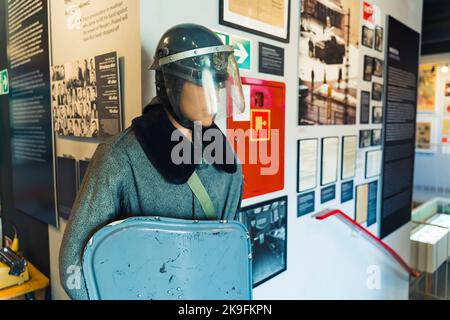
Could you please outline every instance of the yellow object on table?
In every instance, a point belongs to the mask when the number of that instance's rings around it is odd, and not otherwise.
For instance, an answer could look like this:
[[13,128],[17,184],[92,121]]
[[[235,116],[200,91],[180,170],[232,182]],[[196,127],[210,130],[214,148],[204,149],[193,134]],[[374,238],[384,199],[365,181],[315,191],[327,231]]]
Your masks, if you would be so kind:
[[34,293],[41,290],[46,289],[49,285],[49,279],[44,275],[30,263],[28,263],[29,281],[23,284],[0,290],[0,300],[10,300],[20,298],[25,296],[29,299],[34,299]]
[[29,280],[29,274],[28,269],[27,267],[25,272],[24,272],[19,276],[13,276],[9,275],[10,269],[7,265],[0,263],[0,290],[23,284]]

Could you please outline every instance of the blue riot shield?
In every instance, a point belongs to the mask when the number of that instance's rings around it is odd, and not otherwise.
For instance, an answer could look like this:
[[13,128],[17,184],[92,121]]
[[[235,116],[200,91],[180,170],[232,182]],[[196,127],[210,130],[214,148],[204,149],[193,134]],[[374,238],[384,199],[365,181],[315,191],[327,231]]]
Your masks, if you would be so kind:
[[161,218],[142,217],[129,219],[106,226],[94,235],[86,247],[83,262],[83,270],[90,299],[96,300],[252,300],[251,244],[247,230],[243,225],[235,221],[223,222],[204,221],[200,222]]

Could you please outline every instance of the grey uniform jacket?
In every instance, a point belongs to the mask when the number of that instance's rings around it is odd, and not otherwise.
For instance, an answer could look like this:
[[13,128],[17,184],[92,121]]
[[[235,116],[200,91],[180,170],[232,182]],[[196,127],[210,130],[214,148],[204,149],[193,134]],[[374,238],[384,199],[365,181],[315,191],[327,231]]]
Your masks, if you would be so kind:
[[[175,165],[170,161],[171,149],[174,144],[170,142],[172,133],[175,129],[168,119],[162,105],[157,104],[147,107],[145,115],[133,121],[133,126],[109,141],[99,146],[92,159],[73,207],[60,250],[60,276],[63,287],[72,299],[85,300],[88,296],[82,272],[82,256],[87,243],[94,233],[109,223],[135,216],[155,216],[194,220],[205,220],[206,216],[186,182],[195,169],[211,197],[218,216],[218,220],[235,220],[241,203],[243,181],[242,170],[239,163],[218,165]],[[227,148],[231,147],[225,142]]]

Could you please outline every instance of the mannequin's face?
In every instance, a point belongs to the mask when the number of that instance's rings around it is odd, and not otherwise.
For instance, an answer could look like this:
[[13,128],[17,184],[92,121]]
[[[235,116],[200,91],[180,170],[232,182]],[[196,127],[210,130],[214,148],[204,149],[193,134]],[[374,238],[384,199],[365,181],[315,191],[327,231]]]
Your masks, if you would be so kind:
[[203,127],[209,127],[213,124],[214,120],[214,115],[211,114],[211,103],[208,98],[205,94],[203,87],[202,87],[190,82],[185,82],[183,88],[181,96],[180,103],[181,110],[185,117],[194,122],[201,122]]

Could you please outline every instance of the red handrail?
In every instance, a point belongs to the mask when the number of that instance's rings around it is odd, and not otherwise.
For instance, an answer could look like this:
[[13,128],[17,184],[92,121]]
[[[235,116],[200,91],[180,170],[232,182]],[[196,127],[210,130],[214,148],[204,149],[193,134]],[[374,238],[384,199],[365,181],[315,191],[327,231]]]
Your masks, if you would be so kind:
[[420,277],[420,273],[412,269],[396,251],[379,238],[374,235],[368,230],[340,210],[333,210],[333,211],[321,213],[315,216],[316,219],[322,221],[337,215],[342,217],[356,227],[372,240],[373,240],[378,244],[397,262],[412,276],[416,278]]

